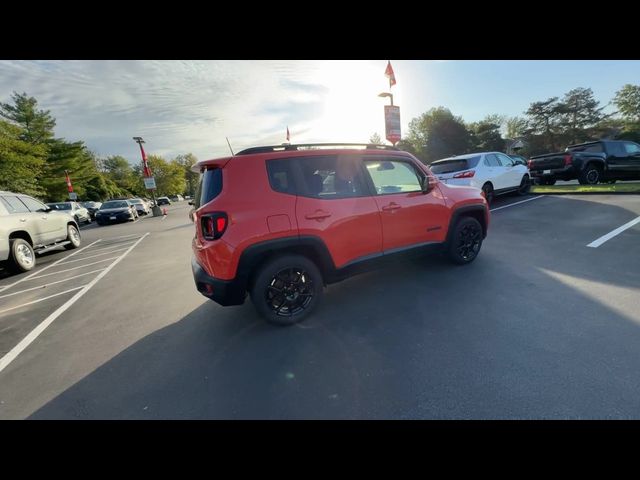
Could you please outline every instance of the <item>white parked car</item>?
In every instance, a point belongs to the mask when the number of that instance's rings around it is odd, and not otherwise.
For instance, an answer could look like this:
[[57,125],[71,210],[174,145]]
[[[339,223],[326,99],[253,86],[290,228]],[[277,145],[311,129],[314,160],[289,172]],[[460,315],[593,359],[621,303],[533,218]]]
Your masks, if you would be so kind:
[[134,205],[136,210],[139,215],[145,215],[149,214],[151,210],[150,209],[146,202],[139,198],[132,198],[127,200]]
[[437,176],[442,182],[451,185],[471,186],[482,189],[488,202],[490,204],[495,195],[513,192],[523,195],[529,193],[530,183],[530,175],[527,166],[516,163],[514,159],[503,153],[497,152],[481,152],[452,157],[436,161],[429,166],[433,174]]

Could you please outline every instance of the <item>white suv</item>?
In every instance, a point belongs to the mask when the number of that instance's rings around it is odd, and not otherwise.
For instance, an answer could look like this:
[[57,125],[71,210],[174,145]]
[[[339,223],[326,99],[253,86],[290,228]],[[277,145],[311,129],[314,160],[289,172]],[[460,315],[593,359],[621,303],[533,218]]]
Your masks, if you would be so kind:
[[516,192],[521,195],[527,194],[530,187],[530,177],[528,167],[515,162],[513,158],[499,152],[481,152],[452,157],[436,161],[429,166],[433,174],[437,176],[442,182],[451,185],[472,186],[483,190],[487,202],[491,203],[495,195],[512,192]]

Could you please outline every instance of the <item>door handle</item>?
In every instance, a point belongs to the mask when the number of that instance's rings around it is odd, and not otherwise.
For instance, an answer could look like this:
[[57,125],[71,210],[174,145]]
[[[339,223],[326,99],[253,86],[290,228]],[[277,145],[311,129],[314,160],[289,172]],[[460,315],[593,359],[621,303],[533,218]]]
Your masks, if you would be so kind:
[[309,214],[305,215],[306,220],[307,219],[312,219],[321,220],[325,218],[331,217],[331,213],[320,210],[316,210],[316,212]]
[[402,208],[401,205],[394,203],[396,202],[391,202],[391,203],[387,205],[382,207],[382,210],[387,211],[393,211]]

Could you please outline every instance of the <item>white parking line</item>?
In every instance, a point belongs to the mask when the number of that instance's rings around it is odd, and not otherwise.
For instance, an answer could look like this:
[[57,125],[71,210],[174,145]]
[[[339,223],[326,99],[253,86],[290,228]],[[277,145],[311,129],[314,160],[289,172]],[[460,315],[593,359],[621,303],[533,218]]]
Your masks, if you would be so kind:
[[640,217],[637,218],[627,223],[604,235],[587,245],[587,247],[596,248],[617,235],[637,224],[640,223]]
[[66,272],[83,268],[89,266],[93,265],[118,258],[119,257],[111,257],[107,259],[106,259],[75,267],[59,271],[33,277],[32,278],[32,279],[36,279],[48,276]]
[[104,268],[99,269],[77,275],[61,280],[53,282],[22,290],[12,293],[1,296],[0,295],[0,299],[24,293],[35,290],[42,289],[48,287],[52,285],[61,283],[83,276],[102,271]]
[[130,234],[128,235],[124,235],[106,238],[102,240],[107,241],[108,241],[121,238],[136,237],[140,237],[140,234]]
[[114,262],[78,292],[71,298],[52,313],[44,320],[21,341],[0,359],[0,372],[3,370],[23,351],[57,318],[68,309],[88,291],[113,268],[150,233],[146,233],[134,244]]
[[105,252],[98,254],[80,258],[78,259],[67,261],[62,262],[58,265],[65,265],[69,263],[74,263],[79,261],[83,261],[87,259],[93,258],[105,255],[107,255],[120,251],[125,250],[129,247],[123,247],[125,248],[121,248],[114,250]]
[[25,277],[13,283],[6,286],[0,288],[0,293],[24,281],[28,280],[38,274],[56,265],[64,260],[69,258],[79,253],[97,243],[101,241],[101,238],[84,247],[75,251],[69,255],[64,257]]
[[124,246],[128,246],[133,242],[137,240],[138,239],[132,239],[134,240],[120,242],[116,244],[114,244],[100,248],[93,249],[91,252],[86,252],[88,253],[92,253],[99,252],[116,249],[121,247]]
[[499,207],[492,209],[490,209],[491,212],[506,208],[521,204],[527,202],[538,199],[543,197],[545,195],[541,195],[531,198],[527,199],[517,202],[507,205]]
[[65,294],[73,291],[78,290],[84,287],[84,285],[77,287],[61,292],[29,302],[2,310],[0,310],[0,315],[6,312],[37,303],[47,300],[51,298]]

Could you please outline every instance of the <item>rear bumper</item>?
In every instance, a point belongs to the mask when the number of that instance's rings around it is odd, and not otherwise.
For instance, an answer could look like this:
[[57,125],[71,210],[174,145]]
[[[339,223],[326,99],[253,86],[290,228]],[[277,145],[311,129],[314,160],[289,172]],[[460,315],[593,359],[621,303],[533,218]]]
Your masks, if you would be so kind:
[[566,180],[569,180],[577,178],[577,171],[573,165],[569,165],[559,169],[537,170],[530,170],[530,174],[531,178],[540,178],[549,177],[558,178]]
[[243,304],[246,296],[246,290],[244,285],[237,279],[231,280],[221,280],[210,276],[206,272],[196,260],[193,256],[191,262],[194,279],[196,287],[201,294],[223,306],[239,305]]

